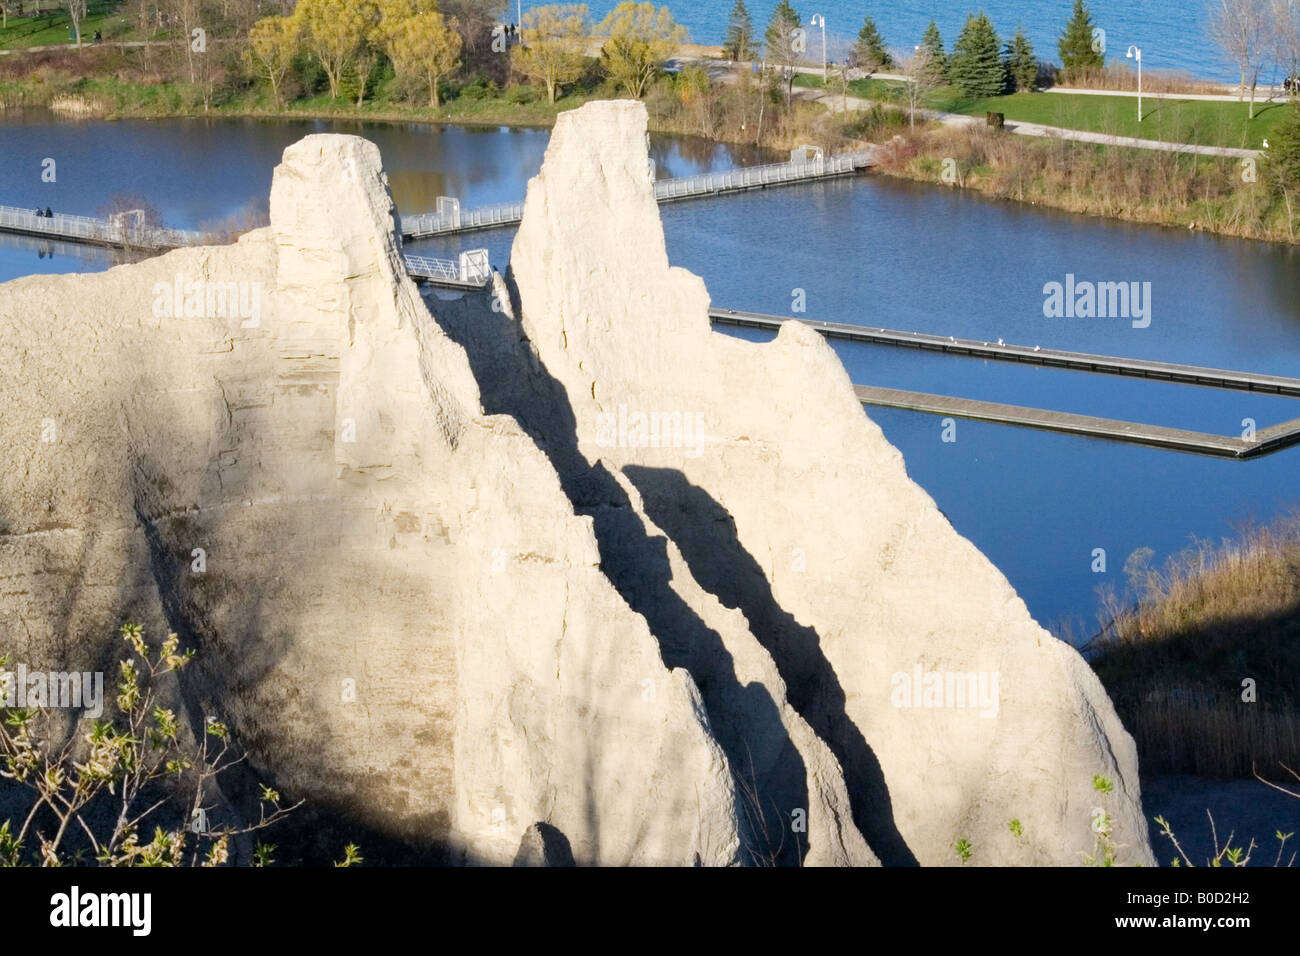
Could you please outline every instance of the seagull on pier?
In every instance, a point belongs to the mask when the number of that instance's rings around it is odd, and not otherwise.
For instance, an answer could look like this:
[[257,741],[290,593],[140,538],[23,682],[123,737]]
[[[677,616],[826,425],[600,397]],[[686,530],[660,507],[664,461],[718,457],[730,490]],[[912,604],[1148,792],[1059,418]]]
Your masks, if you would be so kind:
[[1040,346],[1036,345],[1035,344],[1034,349],[1035,353],[1040,351]]
[[1005,346],[1005,341],[1004,343],[1003,339],[999,338],[997,342],[998,346]]

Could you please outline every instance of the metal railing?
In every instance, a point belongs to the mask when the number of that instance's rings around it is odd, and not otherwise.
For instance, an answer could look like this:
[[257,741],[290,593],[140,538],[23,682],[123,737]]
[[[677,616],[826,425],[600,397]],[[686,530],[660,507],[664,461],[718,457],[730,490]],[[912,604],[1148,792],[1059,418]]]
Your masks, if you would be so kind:
[[142,225],[124,218],[116,221],[76,215],[56,213],[49,217],[36,215],[36,211],[0,205],[0,228],[64,239],[109,244],[127,244],[150,248],[172,248],[202,242],[203,233]]
[[[848,174],[876,162],[876,150],[868,149],[838,155],[808,160],[741,168],[657,181],[654,186],[656,200],[661,202],[776,184]],[[513,202],[458,212],[457,216],[439,216],[435,214],[423,214],[400,218],[400,231],[405,238],[419,238],[516,223],[522,219],[523,202]]]
[[459,285],[478,287],[484,285],[490,280],[492,271],[485,254],[479,257],[471,253],[462,254],[459,261],[411,255],[404,256],[407,273],[412,277]]
[[400,231],[404,237],[418,238],[453,232],[517,223],[522,220],[523,202],[510,202],[459,212],[458,216],[441,217],[436,214],[422,214],[400,218]]
[[408,274],[413,277],[459,281],[460,277],[459,263],[451,260],[446,260],[410,255],[405,255],[405,261]]

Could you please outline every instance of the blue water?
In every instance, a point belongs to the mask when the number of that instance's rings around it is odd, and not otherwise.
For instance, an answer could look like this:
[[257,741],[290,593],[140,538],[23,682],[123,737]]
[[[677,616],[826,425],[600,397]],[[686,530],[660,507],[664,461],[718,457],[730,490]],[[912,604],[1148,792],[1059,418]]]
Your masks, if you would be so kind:
[[[991,200],[924,184],[865,178],[662,207],[671,261],[704,277],[716,306],[789,315],[796,288],[807,294],[807,317],[868,325],[1300,377],[1300,252],[1273,245],[1091,218]],[[933,496],[950,521],[1006,574],[1039,622],[1078,641],[1097,632],[1098,587],[1124,588],[1123,562],[1139,548],[1152,548],[1157,563],[1200,540],[1221,541],[1251,522],[1265,522],[1300,506],[1300,448],[1244,463],[978,422],[957,421],[955,442],[944,443],[940,417],[872,407],[867,412],[904,456],[909,473]],[[1300,400],[936,355],[913,350],[835,342],[833,346],[855,382],[1032,406],[1239,436],[1248,417],[1260,428],[1300,417]],[[1152,325],[1140,330],[1119,319],[1046,319],[1042,287],[1069,272],[1096,280],[1152,282]],[[429,255],[486,246],[498,265],[509,258],[511,232],[494,232],[420,244]],[[1097,548],[1105,550],[1106,573],[1092,571]],[[763,341],[764,333],[728,330],[741,337]]]
[[[804,0],[792,4],[805,24],[816,13],[825,15],[832,58],[856,37],[866,15],[873,17],[887,45],[894,51],[912,51],[931,19],[935,20],[949,51],[968,15],[981,9],[989,16],[1004,41],[1022,24],[1039,58],[1059,63],[1057,41],[1072,12],[1073,0],[971,0],[964,2],[917,0],[904,4],[850,0]],[[1144,68],[1186,72],[1209,79],[1232,82],[1237,78],[1231,65],[1205,37],[1205,3],[1174,0],[1094,0],[1088,4],[1095,25],[1106,31],[1108,59],[1122,61],[1130,43],[1142,47]],[[676,20],[687,27],[696,43],[721,44],[734,0],[667,0]],[[747,5],[757,31],[761,34],[777,4],[774,0],[751,0]],[[618,0],[592,0],[588,4],[594,18],[602,18],[616,5]],[[809,53],[820,55],[821,29],[810,35]]]
[[[438,195],[458,197],[466,208],[518,199],[527,178],[536,173],[550,135],[547,129],[368,123],[354,121],[227,119],[65,121],[41,109],[0,115],[0,205],[42,207],[69,214],[100,216],[116,196],[141,196],[158,209],[168,227],[201,229],[266,209],[273,170],[287,146],[312,133],[348,133],[364,136],[379,146],[395,201],[407,213],[434,211]],[[652,135],[652,151],[663,177],[683,176],[770,160],[768,152],[687,137],[662,137]],[[47,159],[55,160],[53,183],[41,178]]]
[[[810,318],[1246,370],[1300,377],[1300,252],[1279,246],[1097,219],[987,199],[938,186],[865,177],[664,206],[662,211],[671,260],[703,276],[717,306],[788,315],[800,289]],[[873,408],[867,413],[903,453],[909,473],[930,493],[952,522],[1004,572],[1039,620],[1083,638],[1096,631],[1097,586],[1122,584],[1121,566],[1134,549],[1150,546],[1162,558],[1199,538],[1221,540],[1245,520],[1268,520],[1300,504],[1300,448],[1250,462],[1228,461],[1004,426],[958,421],[955,442],[945,443],[936,416]],[[265,202],[272,167],[284,145],[324,124],[270,124],[239,121],[67,124],[0,121],[0,203],[20,204],[48,150],[60,157],[57,208],[90,213],[108,197],[126,190],[148,192],[170,225],[193,225]],[[1026,405],[1236,435],[1247,417],[1262,427],[1300,417],[1300,400],[946,357],[904,349],[834,343],[854,382]],[[548,132],[396,126],[361,129],[380,144],[400,209],[424,212],[444,190],[473,205],[519,198],[541,162]],[[1050,319],[1043,317],[1043,286],[1071,274],[1088,280],[1151,282],[1151,327],[1137,330],[1124,319]],[[0,236],[0,281],[37,272],[100,270],[109,264],[101,251]],[[660,166],[674,176],[763,158],[697,141],[662,138],[653,143]],[[410,244],[413,252],[446,256],[466,248],[487,248],[498,269],[508,264],[512,229]],[[129,161],[147,146],[163,159],[150,164]],[[1107,573],[1091,571],[1096,548],[1106,551]]]

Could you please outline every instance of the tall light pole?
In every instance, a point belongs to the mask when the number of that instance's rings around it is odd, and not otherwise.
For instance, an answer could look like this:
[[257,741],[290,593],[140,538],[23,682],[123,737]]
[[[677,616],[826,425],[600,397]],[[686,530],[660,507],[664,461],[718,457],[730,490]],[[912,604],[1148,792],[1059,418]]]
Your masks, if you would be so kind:
[[814,14],[810,20],[810,25],[815,27],[820,26],[822,34],[823,60],[823,80],[825,84],[828,80],[828,68],[826,34],[826,27],[824,15],[818,14]]
[[1142,52],[1140,48],[1135,45],[1130,45],[1126,54],[1126,58],[1135,58],[1138,66],[1138,118],[1139,124],[1142,120]]

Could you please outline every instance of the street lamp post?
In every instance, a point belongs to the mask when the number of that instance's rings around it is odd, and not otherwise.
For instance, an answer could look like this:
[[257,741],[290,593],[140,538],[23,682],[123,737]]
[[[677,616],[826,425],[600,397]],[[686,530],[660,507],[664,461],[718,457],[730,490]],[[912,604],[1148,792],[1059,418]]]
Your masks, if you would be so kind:
[[822,34],[823,60],[823,80],[825,84],[828,80],[828,65],[827,54],[826,27],[824,15],[818,14],[814,14],[810,20],[810,25],[815,27],[820,26]]
[[1141,122],[1143,114],[1142,107],[1142,52],[1140,48],[1135,45],[1130,45],[1126,54],[1126,58],[1136,59],[1138,67],[1138,121]]

